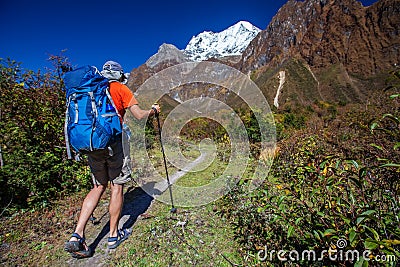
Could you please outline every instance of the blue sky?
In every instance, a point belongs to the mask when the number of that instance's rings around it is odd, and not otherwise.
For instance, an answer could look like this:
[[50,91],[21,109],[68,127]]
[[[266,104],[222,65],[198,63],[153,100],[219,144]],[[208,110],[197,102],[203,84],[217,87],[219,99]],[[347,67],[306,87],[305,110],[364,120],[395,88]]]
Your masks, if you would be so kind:
[[[65,54],[74,66],[88,64],[100,67],[107,60],[115,60],[122,64],[126,72],[143,64],[149,57],[157,52],[159,46],[164,43],[173,44],[183,50],[191,37],[205,30],[217,32],[221,31],[241,20],[245,20],[250,22],[261,29],[265,29],[280,7],[285,4],[287,0],[221,0],[184,1],[170,0],[159,1],[143,0],[138,1],[128,0],[114,0],[110,1],[96,0],[43,1],[39,0],[0,0],[0,58],[10,58],[22,63],[22,67],[32,70],[43,69],[50,66],[47,60],[49,54],[58,55],[62,50],[67,49]],[[362,0],[363,5],[367,6],[377,1],[375,0]]]

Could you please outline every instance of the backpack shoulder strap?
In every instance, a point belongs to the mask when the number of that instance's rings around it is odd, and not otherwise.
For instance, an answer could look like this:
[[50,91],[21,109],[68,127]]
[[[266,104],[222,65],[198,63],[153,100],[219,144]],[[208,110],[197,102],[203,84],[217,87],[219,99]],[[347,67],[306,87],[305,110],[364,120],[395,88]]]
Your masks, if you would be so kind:
[[110,86],[109,87],[105,89],[105,92],[110,102],[114,108],[117,114],[120,119],[121,122],[122,120],[122,118],[118,111],[118,109],[117,109],[115,104],[113,100],[109,90],[111,89]]

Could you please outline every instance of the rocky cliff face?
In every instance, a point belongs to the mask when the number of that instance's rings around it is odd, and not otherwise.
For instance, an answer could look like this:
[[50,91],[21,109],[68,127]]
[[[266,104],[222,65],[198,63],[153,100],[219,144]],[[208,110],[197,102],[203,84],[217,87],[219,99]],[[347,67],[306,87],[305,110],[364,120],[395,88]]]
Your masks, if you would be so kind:
[[127,84],[128,87],[134,91],[151,76],[160,71],[171,66],[182,63],[191,61],[183,52],[171,44],[162,44],[159,49],[157,53],[150,57],[145,63],[138,68],[131,71]]
[[387,69],[400,62],[400,39],[399,35],[400,15],[400,0],[382,0],[369,7],[363,7],[361,3],[355,0],[310,0],[302,1],[290,0],[283,6],[272,20],[267,29],[261,32],[250,44],[244,52],[241,60],[237,67],[246,72],[265,66],[276,67],[291,58],[303,58],[311,68],[323,68],[336,63],[343,64],[347,72],[367,75],[374,74]]
[[173,45],[171,44],[167,44],[163,43],[160,47],[157,53],[149,58],[146,62],[145,64],[150,68],[157,68],[158,65],[163,64],[170,63],[167,65],[172,65],[179,64],[181,63],[190,61],[190,59],[180,50]]

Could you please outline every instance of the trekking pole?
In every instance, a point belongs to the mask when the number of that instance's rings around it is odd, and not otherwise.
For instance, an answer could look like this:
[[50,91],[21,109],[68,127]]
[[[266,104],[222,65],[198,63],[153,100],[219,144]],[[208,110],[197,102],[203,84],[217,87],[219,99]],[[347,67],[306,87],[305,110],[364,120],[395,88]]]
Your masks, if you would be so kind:
[[169,192],[171,201],[172,207],[170,211],[171,213],[175,213],[177,212],[177,208],[174,207],[173,197],[172,192],[171,184],[169,178],[168,172],[166,159],[162,141],[161,134],[161,129],[159,117],[159,113],[155,110],[155,116],[157,120],[159,135],[160,144],[163,157],[164,164],[166,175]]

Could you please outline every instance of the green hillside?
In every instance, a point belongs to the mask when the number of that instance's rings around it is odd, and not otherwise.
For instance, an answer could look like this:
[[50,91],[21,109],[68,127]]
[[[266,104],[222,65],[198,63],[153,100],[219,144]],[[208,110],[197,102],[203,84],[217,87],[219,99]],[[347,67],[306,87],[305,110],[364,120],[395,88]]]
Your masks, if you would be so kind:
[[[82,200],[90,186],[89,170],[84,162],[67,161],[65,152],[63,131],[65,100],[60,73],[61,62],[68,65],[62,57],[53,57],[54,70],[45,73],[21,72],[18,63],[7,60],[0,60],[0,144],[1,148],[0,189],[1,216],[0,221],[0,263],[5,266],[269,266],[288,264],[294,266],[397,266],[400,258],[400,112],[400,70],[396,70],[369,78],[349,77],[338,64],[313,75],[301,61],[294,60],[283,63],[279,69],[255,71],[251,76],[272,104],[279,82],[278,71],[285,70],[286,76],[279,108],[273,109],[278,141],[275,151],[261,148],[259,128],[254,114],[245,109],[235,96],[227,100],[245,125],[250,142],[250,157],[243,174],[227,194],[213,202],[197,207],[178,207],[178,214],[169,214],[169,205],[152,199],[134,181],[125,190],[125,204],[123,215],[128,218],[125,223],[133,227],[133,235],[114,252],[108,251],[102,240],[106,236],[108,195],[104,195],[94,214],[96,220],[87,228],[87,241],[97,249],[92,259],[74,260],[63,249],[63,244],[69,237],[76,222]],[[199,158],[201,141],[206,137],[214,142],[216,152],[210,167],[181,176],[178,185],[192,187],[203,185],[215,180],[229,164],[231,155],[230,138],[222,126],[215,121],[199,118],[188,123],[182,128],[177,146],[188,159]],[[148,137],[147,155],[138,154],[134,172],[136,181],[153,175],[150,165],[163,177],[163,165],[158,138],[153,131]],[[258,177],[256,167],[259,159],[273,158],[273,163],[265,181],[255,190],[248,192],[248,186],[253,176]],[[162,119],[179,103],[167,96],[159,102],[164,107]],[[349,258],[348,251],[361,253],[359,258]],[[181,170],[169,162],[171,174]],[[311,259],[311,251],[317,256]]]

